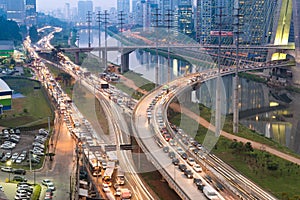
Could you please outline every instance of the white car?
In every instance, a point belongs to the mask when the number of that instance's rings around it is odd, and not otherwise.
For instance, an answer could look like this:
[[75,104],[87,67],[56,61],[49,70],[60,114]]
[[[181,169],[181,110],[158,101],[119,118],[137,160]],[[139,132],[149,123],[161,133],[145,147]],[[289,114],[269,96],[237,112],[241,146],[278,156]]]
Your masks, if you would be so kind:
[[107,193],[110,192],[110,189],[108,185],[107,184],[103,184],[103,189],[102,187],[103,192]]
[[188,157],[187,161],[190,166],[192,166],[196,164],[195,160],[193,159],[195,158],[189,157]]
[[195,164],[194,166],[193,164],[193,169],[197,172],[202,172],[202,168],[199,164]]

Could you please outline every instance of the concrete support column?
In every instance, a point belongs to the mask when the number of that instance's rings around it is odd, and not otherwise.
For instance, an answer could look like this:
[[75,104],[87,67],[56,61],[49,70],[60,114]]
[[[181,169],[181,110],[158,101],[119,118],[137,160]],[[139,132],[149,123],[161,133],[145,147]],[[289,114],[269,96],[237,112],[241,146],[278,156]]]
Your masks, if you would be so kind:
[[123,73],[129,71],[129,53],[125,53],[121,55],[121,73]]
[[79,64],[79,52],[75,52],[75,64]]

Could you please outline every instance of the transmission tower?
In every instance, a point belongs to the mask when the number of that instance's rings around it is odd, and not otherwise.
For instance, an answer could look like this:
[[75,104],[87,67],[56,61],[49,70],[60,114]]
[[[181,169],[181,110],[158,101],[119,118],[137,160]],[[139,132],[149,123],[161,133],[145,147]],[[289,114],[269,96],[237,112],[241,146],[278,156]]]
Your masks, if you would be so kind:
[[92,23],[91,19],[92,15],[91,11],[88,11],[87,16],[88,31],[88,47],[91,47],[91,33],[90,35],[91,31],[91,21]]
[[101,49],[100,51],[101,43],[101,21],[102,23],[101,16],[101,11],[97,11],[99,12],[96,14],[96,21],[98,24],[98,32],[99,30],[98,35],[98,40],[99,44],[98,42],[99,50],[99,54],[100,64],[101,62]]
[[159,23],[161,20],[159,18],[161,15],[158,8],[156,8],[155,11],[155,13],[153,14],[155,18],[154,23],[156,25],[152,26],[155,27],[155,31],[156,37],[155,36],[156,50],[156,60],[155,75],[155,79],[156,87],[160,86],[159,85],[159,68],[158,51],[158,31]]
[[215,124],[215,136],[218,137],[220,136],[221,126],[221,91],[220,87],[221,81],[221,72],[220,74],[221,68],[221,46],[222,42],[221,33],[223,24],[222,23],[222,17],[224,16],[222,11],[223,7],[219,7],[219,12],[220,12],[217,16],[219,17],[219,21],[218,25],[219,29],[218,34],[218,55],[217,60],[218,64],[218,74],[216,86],[216,105]]
[[168,80],[167,78],[168,83],[169,83],[171,79],[170,66],[171,68],[170,63],[170,30],[173,26],[172,27],[173,17],[173,11],[170,9],[168,9],[166,14],[165,14],[167,18],[165,22],[167,23],[167,30],[168,34],[167,38],[168,52],[167,50],[168,54]]
[[104,11],[103,20],[105,21],[103,21],[105,29],[105,52],[104,56],[105,72],[109,71],[108,70],[107,57],[107,32],[108,16],[109,15],[107,11],[107,10]]
[[125,18],[123,18],[127,15],[123,12],[125,11],[120,11],[118,15],[119,18],[117,19],[119,20],[120,32],[123,32],[123,26],[125,23],[124,22]]
[[238,73],[240,60],[239,59],[239,41],[240,37],[239,37],[242,33],[240,30],[240,28],[242,24],[240,24],[240,17],[243,17],[243,15],[240,15],[240,11],[239,2],[237,1],[234,9],[235,15],[235,22],[237,22],[232,25],[234,25],[236,30],[234,32],[236,39],[235,44],[236,42],[236,65],[235,76],[233,80],[233,133],[238,133],[239,117],[239,105],[238,107],[239,101],[238,82]]

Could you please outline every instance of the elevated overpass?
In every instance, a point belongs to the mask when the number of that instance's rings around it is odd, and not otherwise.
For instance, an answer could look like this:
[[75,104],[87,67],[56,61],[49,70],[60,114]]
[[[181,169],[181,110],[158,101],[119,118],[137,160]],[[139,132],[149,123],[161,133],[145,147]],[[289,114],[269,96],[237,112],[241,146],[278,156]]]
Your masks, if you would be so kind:
[[[200,191],[193,189],[194,187],[189,183],[187,179],[183,180],[178,178],[178,174],[171,162],[168,162],[167,156],[163,153],[161,147],[159,147],[158,142],[162,145],[169,146],[170,149],[173,149],[168,142],[164,141],[160,133],[160,126],[156,120],[157,113],[160,109],[165,110],[164,106],[169,104],[167,103],[172,100],[172,96],[163,96],[161,100],[153,104],[153,100],[156,96],[161,94],[163,85],[145,96],[140,100],[133,111],[132,120],[132,125],[134,134],[139,145],[147,156],[147,159],[151,161],[169,184],[178,194],[183,199],[202,199],[202,194]],[[253,183],[241,175],[237,174],[239,172],[234,172],[230,177],[234,176],[235,184],[239,183],[236,189],[232,189],[236,194],[236,192],[240,193],[240,197],[244,199],[255,199],[270,200],[277,199],[267,192],[258,187]],[[176,88],[168,93],[173,94],[181,93],[187,87],[196,84],[200,84],[211,79],[217,78],[218,74],[218,69],[214,68],[214,69],[207,70],[181,77],[169,83],[168,84],[170,88]],[[257,66],[249,66],[239,69],[240,72],[278,67],[278,65],[270,64],[264,64]],[[235,73],[235,68],[226,68],[221,71],[221,76],[229,75]],[[221,177],[231,173],[231,171],[224,172],[218,171],[219,167],[215,169],[211,168],[210,171],[217,171]],[[154,106],[152,115],[149,119],[149,111],[146,111],[150,104]],[[168,121],[165,121],[165,126],[169,126]],[[244,184],[246,181],[248,185]],[[234,187],[229,185],[230,188]]]
[[[161,44],[157,46],[155,44],[151,45],[143,45],[121,46],[97,47],[63,48],[60,49],[61,51],[75,54],[75,63],[78,64],[79,62],[79,52],[85,52],[100,51],[104,59],[106,51],[117,51],[121,52],[121,63],[122,71],[125,72],[129,70],[129,54],[137,49],[156,49],[163,50],[167,51],[167,49],[183,49],[187,51],[191,51],[191,53],[196,52],[198,53],[201,52],[205,53],[210,50],[214,50],[219,48],[219,45],[211,45],[189,44],[173,44],[169,45],[165,44]],[[266,45],[262,46],[252,45],[241,45],[239,50],[249,50],[249,49],[257,51],[267,51],[271,49],[275,50],[288,51],[292,51],[296,48],[294,44],[289,44],[285,45]],[[235,51],[236,47],[235,45],[222,45],[221,48],[222,50]],[[37,52],[47,52],[47,53],[51,52],[51,49],[42,49]],[[211,54],[214,55],[216,54]]]

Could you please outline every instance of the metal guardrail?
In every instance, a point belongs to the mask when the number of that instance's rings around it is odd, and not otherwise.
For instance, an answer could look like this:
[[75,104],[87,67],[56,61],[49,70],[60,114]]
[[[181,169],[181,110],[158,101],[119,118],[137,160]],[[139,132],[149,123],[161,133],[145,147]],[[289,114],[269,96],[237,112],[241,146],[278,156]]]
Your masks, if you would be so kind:
[[133,116],[132,114],[131,122],[133,126],[132,130],[133,130],[135,137],[136,135],[136,140],[139,145],[144,152],[150,152],[146,156],[149,161],[151,161],[151,162],[164,178],[168,183],[171,188],[179,195],[181,199],[188,200],[190,200],[189,196],[185,193],[185,191],[180,188],[182,187],[180,187],[160,164],[156,159],[154,155],[151,154],[151,152],[143,143],[139,138],[138,131],[136,130],[135,121],[135,113],[137,108],[144,98],[145,98],[151,93],[148,93],[148,94],[142,97],[142,98],[135,107],[133,111]]

